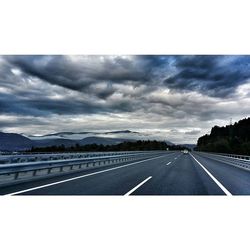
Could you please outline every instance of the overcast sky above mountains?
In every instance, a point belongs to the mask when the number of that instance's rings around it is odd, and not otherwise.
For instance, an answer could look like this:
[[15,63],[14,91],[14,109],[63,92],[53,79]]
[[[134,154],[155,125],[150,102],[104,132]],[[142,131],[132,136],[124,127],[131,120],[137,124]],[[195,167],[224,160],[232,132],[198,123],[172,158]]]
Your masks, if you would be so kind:
[[87,131],[131,130],[154,135],[156,139],[167,139],[175,143],[195,143],[198,137],[209,131],[213,125],[227,125],[231,117],[235,121],[249,116],[250,98],[250,56],[0,56],[0,131],[41,135],[49,133],[64,131],[82,132]]

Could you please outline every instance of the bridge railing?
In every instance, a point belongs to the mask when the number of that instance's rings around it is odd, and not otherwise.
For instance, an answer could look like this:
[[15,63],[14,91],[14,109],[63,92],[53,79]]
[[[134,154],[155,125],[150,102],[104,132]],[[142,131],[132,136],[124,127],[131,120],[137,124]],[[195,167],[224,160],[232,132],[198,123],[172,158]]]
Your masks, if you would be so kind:
[[[92,157],[105,156],[122,155],[126,155],[131,154],[131,151],[122,151],[116,152],[118,151],[114,152],[97,152],[73,153],[34,153],[16,154],[4,155],[0,155],[0,165],[3,164],[19,163],[26,162],[49,161],[54,160],[77,159],[88,158]],[[139,153],[142,151],[133,151],[133,153]]]
[[232,154],[224,153],[208,152],[203,152],[201,153],[206,153],[218,155],[228,157],[237,159],[250,160],[250,155],[244,155]]
[[229,157],[239,159],[250,160],[250,156],[248,155],[242,155],[232,154],[228,154],[218,153],[218,155]]
[[31,162],[26,162],[6,164],[0,164],[0,185],[13,184],[13,182],[17,182],[29,180],[35,178],[46,178],[50,175],[57,175],[65,173],[74,172],[85,170],[91,168],[95,168],[119,163],[148,158],[159,155],[164,154],[168,154],[172,152],[166,151],[139,151],[133,152],[122,152],[119,154],[112,152],[112,154],[107,155],[101,155],[88,157],[69,159],[52,160]]
[[207,157],[213,159],[226,163],[231,165],[245,169],[250,170],[250,156],[246,155],[229,154],[223,153],[205,152],[196,152],[201,154]]

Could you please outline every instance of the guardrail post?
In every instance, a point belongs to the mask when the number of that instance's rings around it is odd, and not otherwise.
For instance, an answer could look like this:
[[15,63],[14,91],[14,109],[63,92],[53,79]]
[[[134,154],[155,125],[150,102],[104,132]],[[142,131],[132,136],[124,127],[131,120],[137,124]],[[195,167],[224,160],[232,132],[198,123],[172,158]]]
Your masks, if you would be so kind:
[[[119,152],[115,153],[114,152],[110,153],[100,154],[95,154],[87,155],[92,157],[97,156],[99,157],[90,159],[87,163],[85,160],[68,161],[64,162],[63,160],[59,166],[52,161],[48,163],[43,162],[41,168],[39,163],[39,167],[34,166],[38,164],[31,163],[28,171],[31,173],[31,176],[38,176],[40,172],[37,172],[41,170],[47,174],[53,173],[53,169],[56,168],[58,173],[63,172],[63,168],[71,170],[74,170],[74,166],[77,169],[85,168],[104,165],[109,164],[114,164],[138,159],[150,156],[149,152],[145,153],[137,152]],[[38,156],[20,157],[12,158],[12,161],[16,163],[18,160],[23,162],[25,159],[29,162],[38,161],[42,160],[43,161],[49,159],[54,160],[59,158],[56,154],[55,155],[45,156]],[[27,168],[23,169],[16,170],[20,172],[14,174],[13,178],[17,179],[17,178],[21,177],[19,173],[23,172]],[[64,155],[62,159],[69,159],[73,155]],[[74,155],[75,159],[77,157],[88,156],[84,154],[80,155]],[[248,155],[240,158],[249,159]],[[113,155],[110,157],[107,155]],[[10,174],[13,175],[13,173]]]
[[15,180],[18,179],[19,172],[17,172],[16,174],[15,172],[14,178]]

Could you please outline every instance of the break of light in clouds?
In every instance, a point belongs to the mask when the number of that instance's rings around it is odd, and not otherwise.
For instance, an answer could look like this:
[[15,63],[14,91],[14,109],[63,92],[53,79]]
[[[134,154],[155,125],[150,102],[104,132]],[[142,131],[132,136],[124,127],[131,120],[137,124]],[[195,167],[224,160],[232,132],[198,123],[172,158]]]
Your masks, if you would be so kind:
[[250,56],[108,56],[50,56],[0,56],[0,130],[7,132],[14,132],[39,135],[53,132],[70,131],[76,132],[122,130],[127,129],[153,135],[157,139],[166,139],[176,143],[195,143],[198,137],[208,132],[215,125],[227,125],[231,117],[234,121],[249,116],[250,98]]

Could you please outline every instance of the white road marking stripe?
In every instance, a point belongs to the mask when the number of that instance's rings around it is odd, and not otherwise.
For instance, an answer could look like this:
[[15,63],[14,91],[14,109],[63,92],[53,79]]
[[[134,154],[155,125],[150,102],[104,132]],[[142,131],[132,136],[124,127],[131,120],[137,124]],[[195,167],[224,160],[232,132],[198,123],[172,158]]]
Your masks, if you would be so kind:
[[171,164],[171,162],[169,162],[165,165],[167,165]]
[[128,196],[141,186],[150,179],[153,177],[151,176],[150,176],[147,178],[132,189],[123,196]]
[[227,196],[232,196],[232,194],[218,181],[205,167],[193,156],[190,152],[190,154],[194,159],[203,169],[211,178],[222,190]]
[[177,159],[177,157],[174,158]]
[[7,194],[4,195],[7,196],[8,196],[20,194],[31,191],[35,190],[40,189],[51,186],[56,185],[67,182],[82,178],[98,174],[114,170],[129,166],[137,164],[148,161],[153,160],[155,159],[165,157],[170,155],[162,155],[164,156],[160,156],[144,160],[139,161],[137,162],[131,163],[124,165],[108,169],[99,171],[92,173],[87,174],[80,176],[75,177],[60,181],[59,181],[52,183],[39,186],[32,188],[27,189],[15,192]]

